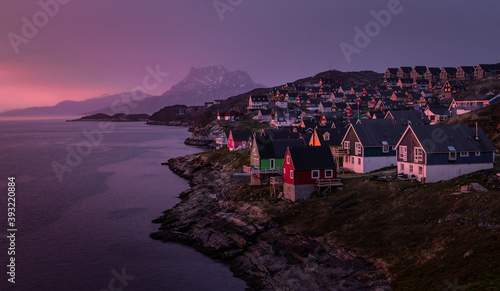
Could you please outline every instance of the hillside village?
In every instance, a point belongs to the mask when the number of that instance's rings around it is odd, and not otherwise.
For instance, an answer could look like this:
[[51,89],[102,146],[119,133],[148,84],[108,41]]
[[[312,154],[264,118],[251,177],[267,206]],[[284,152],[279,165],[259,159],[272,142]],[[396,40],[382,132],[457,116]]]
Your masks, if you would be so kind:
[[[203,253],[230,262],[234,273],[244,278],[250,286],[261,289],[279,282],[294,282],[300,273],[300,286],[315,286],[309,289],[324,290],[332,279],[330,255],[334,254],[343,259],[358,260],[374,266],[379,273],[349,273],[341,276],[344,281],[354,275],[356,282],[366,282],[375,291],[384,277],[394,290],[440,290],[452,281],[476,290],[497,290],[499,285],[498,278],[499,181],[498,166],[493,163],[500,144],[500,103],[496,102],[500,91],[499,74],[463,81],[465,90],[452,91],[446,98],[444,90],[430,90],[429,96],[421,96],[423,103],[391,100],[393,95],[405,96],[418,93],[412,89],[383,84],[385,77],[365,78],[358,89],[355,84],[334,85],[336,78],[326,78],[327,73],[274,88],[260,89],[213,104],[202,109],[190,129],[194,134],[186,142],[211,142],[221,149],[172,159],[167,164],[176,173],[190,180],[192,188],[181,194],[183,203],[157,220],[163,225],[152,237],[166,241],[176,241],[194,246]],[[443,108],[443,117],[431,119],[425,112],[434,105]],[[376,94],[370,98],[385,105],[377,108],[358,102],[370,93]],[[453,101],[482,100],[480,104],[462,104],[462,111],[451,110]],[[318,94],[330,90],[330,95]]]
[[[458,176],[484,169],[492,168],[496,150],[483,130],[476,126],[442,124],[446,119],[488,106],[500,101],[499,81],[500,65],[487,65],[481,64],[475,67],[441,68],[413,67],[387,68],[382,84],[361,87],[338,85],[334,79],[320,78],[317,82],[291,83],[269,89],[267,94],[252,95],[248,96],[247,112],[240,112],[234,109],[217,110],[217,120],[228,122],[250,118],[262,125],[256,130],[235,128],[221,133],[216,140],[218,148],[226,146],[231,150],[250,149],[249,165],[244,167],[244,172],[250,174],[252,186],[268,183],[282,186],[284,198],[289,200],[306,199],[314,192],[340,185],[338,174],[349,172],[364,174],[395,166],[398,180],[413,180],[423,183],[430,183],[454,178]],[[467,84],[472,80],[495,83],[494,91],[488,91],[478,95],[477,90],[467,90]],[[223,99],[213,102],[224,103]],[[318,148],[330,149],[325,151]]]

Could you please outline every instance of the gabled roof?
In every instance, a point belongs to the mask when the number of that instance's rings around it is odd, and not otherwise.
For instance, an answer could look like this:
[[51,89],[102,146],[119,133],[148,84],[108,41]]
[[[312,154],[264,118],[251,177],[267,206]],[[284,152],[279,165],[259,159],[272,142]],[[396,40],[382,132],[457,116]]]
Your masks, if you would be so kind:
[[448,106],[432,105],[430,105],[426,108],[435,115],[449,115],[449,113]]
[[385,109],[388,110],[402,110],[406,108],[405,102],[403,101],[384,100],[380,100],[383,104]]
[[342,114],[339,112],[324,112],[323,114],[325,117],[327,121],[342,121],[343,119]]
[[[341,142],[344,137],[346,132],[347,132],[347,128],[343,126],[340,126],[336,128],[321,128],[317,129],[317,132],[321,145],[336,146],[340,146]],[[329,134],[329,140],[324,140],[323,136],[324,136],[325,132]]]
[[285,157],[287,148],[305,147],[306,145],[304,139],[290,139],[286,140],[274,140],[272,141],[272,145],[274,152],[274,157],[280,159]]
[[473,66],[461,66],[456,69],[458,70],[460,68],[463,72],[467,74],[471,74],[473,75],[475,70]]
[[333,104],[333,102],[327,101],[323,101],[325,102],[321,102],[322,106],[325,108],[331,108]]
[[264,129],[261,131],[261,135],[266,137],[272,140],[287,139],[296,139],[300,138],[300,134],[301,133],[289,131],[291,130],[287,128],[281,128],[277,129]]
[[399,124],[429,124],[430,122],[427,116],[420,111],[412,110],[397,110],[395,111],[391,111],[387,112],[386,119],[390,115],[395,122]]
[[415,84],[420,85],[428,85],[429,83],[430,82],[426,79],[416,79],[414,82]]
[[457,70],[455,67],[443,67],[442,70],[443,72],[443,70],[447,72],[448,74],[455,75]]
[[427,67],[425,66],[416,66],[412,69],[416,72],[421,75],[425,74],[426,70],[427,72]]
[[310,170],[333,169],[337,169],[331,152],[329,147],[315,146],[311,146],[313,147],[288,148],[295,171],[296,170]]
[[[394,122],[390,119],[384,119],[383,116],[384,118],[383,114],[380,118],[381,119],[358,119],[356,123],[359,124],[391,124]],[[384,112],[379,112],[382,113]]]
[[250,130],[231,130],[231,133],[234,141],[245,141],[250,139],[251,136],[252,138],[252,131]]
[[411,84],[413,83],[413,79],[409,78],[400,78],[399,81],[401,81],[402,84]]
[[[410,128],[412,130],[427,154],[432,153],[440,153],[449,152],[448,146],[453,146],[457,152],[464,151],[494,151],[495,147],[491,143],[486,135],[481,128],[478,128],[478,134],[479,140],[475,140],[476,132],[476,128],[472,128],[465,124],[438,124],[433,126],[411,125]],[[435,137],[439,135],[439,139]]]
[[398,72],[398,68],[388,68],[387,67],[386,72],[388,71],[392,74],[396,74]]
[[433,75],[440,75],[441,69],[437,67],[429,67],[428,66],[427,71]]
[[369,123],[363,124],[355,124],[351,125],[352,130],[354,130],[360,141],[364,147],[371,147],[382,146],[382,141],[386,141],[390,145],[396,145],[400,138],[406,127],[399,124],[392,124]]
[[412,69],[411,67],[400,67],[399,69],[401,70],[405,73],[409,73],[413,70]]

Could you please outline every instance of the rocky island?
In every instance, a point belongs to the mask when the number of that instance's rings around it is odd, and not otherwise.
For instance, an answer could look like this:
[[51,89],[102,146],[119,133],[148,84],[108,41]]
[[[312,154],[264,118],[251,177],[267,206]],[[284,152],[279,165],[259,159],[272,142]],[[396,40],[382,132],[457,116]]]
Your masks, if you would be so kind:
[[70,121],[107,121],[126,122],[130,122],[145,121],[149,120],[150,116],[147,114],[129,114],[119,113],[112,115],[110,115],[102,113],[97,113],[99,114],[95,114],[87,116],[82,117],[78,119],[72,120],[67,120]]

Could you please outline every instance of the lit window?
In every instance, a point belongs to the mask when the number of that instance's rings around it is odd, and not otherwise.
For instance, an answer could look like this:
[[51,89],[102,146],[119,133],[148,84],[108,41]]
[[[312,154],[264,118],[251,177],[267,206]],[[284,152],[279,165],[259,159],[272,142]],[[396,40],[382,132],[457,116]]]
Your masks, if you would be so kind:
[[319,170],[313,170],[312,173],[312,178],[314,179],[318,179],[319,177]]
[[325,170],[325,178],[332,178],[333,176],[333,170]]

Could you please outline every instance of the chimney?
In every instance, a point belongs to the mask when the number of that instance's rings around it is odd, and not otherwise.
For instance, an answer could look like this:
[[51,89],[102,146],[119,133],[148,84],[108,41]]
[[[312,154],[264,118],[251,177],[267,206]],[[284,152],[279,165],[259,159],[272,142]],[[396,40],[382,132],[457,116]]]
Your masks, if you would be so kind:
[[476,121],[476,134],[475,138],[478,142],[479,141],[478,130],[478,124]]

